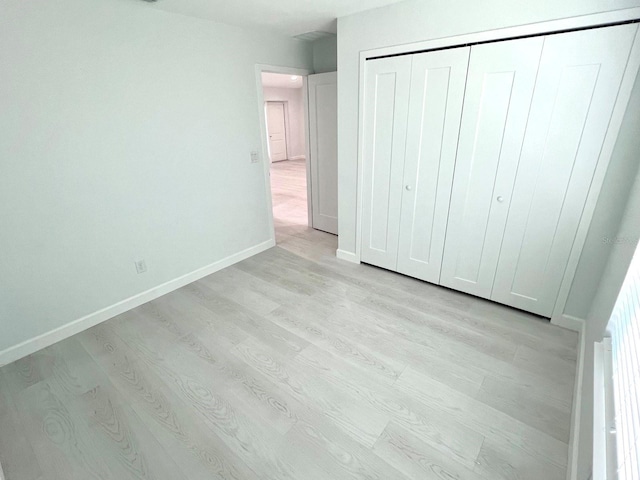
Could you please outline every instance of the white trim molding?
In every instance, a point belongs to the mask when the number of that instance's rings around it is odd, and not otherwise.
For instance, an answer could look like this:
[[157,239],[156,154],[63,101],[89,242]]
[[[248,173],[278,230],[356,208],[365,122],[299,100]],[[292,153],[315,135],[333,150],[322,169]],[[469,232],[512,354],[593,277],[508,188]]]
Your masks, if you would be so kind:
[[580,333],[584,332],[585,324],[585,320],[581,318],[566,314],[561,314],[563,315],[554,316],[550,319],[552,324],[566,329]]
[[357,264],[361,263],[359,258],[357,257],[355,253],[350,252],[343,250],[338,249],[337,251],[336,249],[336,257],[339,259],[353,263]]
[[36,352],[130,310],[207,276],[275,246],[275,242],[272,238],[266,241],[179,277],[112,305],[80,318],[48,332],[6,349],[0,352],[0,367]]
[[612,480],[617,478],[617,433],[615,427],[615,410],[613,398],[614,394],[612,363],[612,339],[606,336],[602,341],[594,343],[594,369],[593,414],[593,463],[592,480]]
[[584,366],[586,346],[586,324],[585,320],[567,315],[561,317],[565,323],[564,325],[559,322],[552,322],[559,326],[575,331],[579,333],[576,372],[574,383],[573,403],[572,407],[571,418],[570,436],[568,445],[567,480],[577,480],[578,470],[580,427],[582,404]]

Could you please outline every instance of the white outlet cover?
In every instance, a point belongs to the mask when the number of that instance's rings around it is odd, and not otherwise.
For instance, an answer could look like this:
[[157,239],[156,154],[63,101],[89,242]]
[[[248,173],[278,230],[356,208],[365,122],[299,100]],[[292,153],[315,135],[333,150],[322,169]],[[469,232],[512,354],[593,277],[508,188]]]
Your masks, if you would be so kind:
[[139,274],[143,273],[147,271],[147,267],[146,262],[143,258],[142,260],[139,260],[135,261],[136,270],[138,274]]
[[251,152],[251,162],[254,163],[258,163],[259,161],[259,153],[255,151]]

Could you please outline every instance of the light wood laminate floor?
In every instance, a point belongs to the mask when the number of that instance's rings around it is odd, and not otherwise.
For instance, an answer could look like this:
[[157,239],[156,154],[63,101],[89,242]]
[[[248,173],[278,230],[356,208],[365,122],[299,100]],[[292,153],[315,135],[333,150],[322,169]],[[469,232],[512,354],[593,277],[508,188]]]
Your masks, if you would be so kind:
[[125,479],[328,480],[357,479],[565,480],[577,336],[531,315],[373,267],[346,263],[335,258],[336,237],[284,221],[278,224],[278,246],[0,369],[0,458],[7,480],[63,479]]
[[[290,236],[303,234],[309,230],[308,225],[307,185],[305,160],[289,160],[287,161],[275,162],[271,164],[271,181],[274,223],[276,230],[276,239],[278,243],[286,242]],[[337,245],[337,238],[334,243]]]

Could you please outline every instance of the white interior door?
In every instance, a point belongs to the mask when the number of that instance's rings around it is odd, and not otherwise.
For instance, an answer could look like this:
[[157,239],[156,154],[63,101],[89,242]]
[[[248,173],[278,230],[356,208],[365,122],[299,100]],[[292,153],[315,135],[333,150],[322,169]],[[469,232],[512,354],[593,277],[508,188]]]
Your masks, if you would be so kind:
[[338,234],[337,144],[337,72],[332,72],[308,76],[309,100],[310,157],[312,227],[333,234]]
[[470,47],[413,55],[404,173],[404,189],[402,201],[397,271],[402,273],[434,283],[439,283],[453,176]]
[[272,162],[284,160],[288,159],[287,148],[286,130],[285,119],[285,104],[282,102],[267,102],[266,109],[267,127],[269,151],[270,158]]
[[443,285],[486,298],[490,297],[508,209],[510,195],[527,119],[544,38],[538,37],[476,46],[472,46],[459,140],[441,279]]
[[[630,51],[638,26],[634,24],[547,36],[545,40],[525,137],[510,205],[492,296],[497,301],[545,316],[551,316],[579,224]],[[508,198],[509,192],[498,190],[494,193]]]
[[396,271],[397,263],[400,214],[403,186],[403,175],[407,121],[411,75],[411,55],[368,61],[366,66],[363,137],[363,176],[362,195],[363,199],[362,218],[362,261]]

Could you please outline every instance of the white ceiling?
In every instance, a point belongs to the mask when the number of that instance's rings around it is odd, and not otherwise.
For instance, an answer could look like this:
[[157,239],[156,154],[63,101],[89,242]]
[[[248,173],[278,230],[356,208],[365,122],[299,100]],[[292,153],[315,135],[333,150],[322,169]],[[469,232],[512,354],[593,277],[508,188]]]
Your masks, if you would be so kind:
[[295,76],[282,74],[270,73],[262,73],[262,83],[264,87],[291,88],[302,88],[303,84],[303,80],[301,76]]
[[188,15],[243,27],[268,29],[287,35],[293,36],[314,31],[336,32],[336,18],[398,2],[402,0],[158,0],[149,6],[167,11]]

